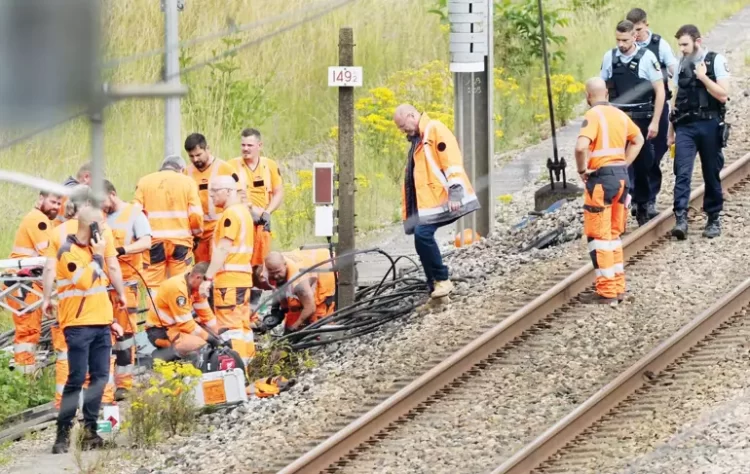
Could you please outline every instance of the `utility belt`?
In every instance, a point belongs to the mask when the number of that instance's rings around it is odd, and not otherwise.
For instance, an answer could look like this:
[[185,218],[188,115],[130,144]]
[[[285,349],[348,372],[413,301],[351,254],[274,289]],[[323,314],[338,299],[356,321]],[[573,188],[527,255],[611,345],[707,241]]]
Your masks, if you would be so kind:
[[730,134],[731,125],[724,120],[725,116],[725,111],[709,110],[693,110],[686,112],[681,112],[675,108],[670,114],[670,122],[676,127],[681,124],[686,124],[698,121],[710,120],[717,119],[719,123],[719,131],[721,139],[721,148],[725,148],[727,146]]
[[649,119],[653,118],[654,114],[654,104],[646,104],[633,106],[626,104],[619,104],[613,103],[612,105],[623,111],[627,115],[634,120],[645,119]]
[[610,175],[614,176],[623,175],[627,175],[627,169],[625,161],[616,163],[608,164],[603,166],[589,173],[589,177],[598,177]]

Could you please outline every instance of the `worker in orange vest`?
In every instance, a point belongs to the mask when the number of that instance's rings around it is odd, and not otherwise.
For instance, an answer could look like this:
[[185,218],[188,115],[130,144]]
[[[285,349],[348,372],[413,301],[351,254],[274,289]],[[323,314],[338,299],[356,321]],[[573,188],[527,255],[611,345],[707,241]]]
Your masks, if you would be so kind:
[[280,310],[285,313],[285,328],[289,331],[295,331],[305,326],[329,315],[335,311],[335,277],[330,264],[324,264],[299,277],[300,272],[330,259],[330,255],[326,249],[316,249],[312,250],[299,250],[285,253],[271,252],[265,260],[265,264],[269,283],[276,289],[288,283],[283,295],[280,300]]
[[[15,236],[10,258],[29,258],[38,257],[45,254],[49,246],[52,235],[53,221],[59,213],[61,204],[61,197],[47,192],[42,191],[39,195],[33,210],[28,213],[22,220]],[[34,371],[36,363],[36,349],[41,337],[42,313],[40,308],[20,314],[13,313],[13,320],[15,329],[14,342],[14,359],[15,369],[28,374]],[[6,300],[8,305],[19,312],[38,302],[42,289],[40,283],[34,282],[29,285],[37,292],[20,289],[14,291]],[[22,305],[15,301],[15,297],[23,302]]]
[[587,101],[591,108],[585,114],[575,149],[575,155],[579,175],[585,184],[584,203],[584,231],[588,241],[588,249],[596,273],[596,293],[587,301],[615,306],[625,297],[625,284],[623,250],[620,235],[625,231],[630,182],[627,167],[635,160],[644,144],[644,138],[639,128],[628,115],[608,102],[609,95],[605,81],[595,76],[586,82]]
[[209,193],[209,182],[219,176],[233,176],[235,180],[239,180],[236,170],[228,163],[213,156],[210,151],[205,137],[198,133],[193,133],[187,137],[184,143],[184,147],[191,162],[186,169],[186,174],[196,182],[203,211],[203,232],[200,237],[196,237],[194,246],[195,262],[210,262],[211,256],[212,238],[215,226],[219,216],[223,210],[215,205]]
[[198,193],[198,188],[194,180],[184,174],[185,162],[180,156],[169,156],[163,161],[159,171],[144,176],[138,182],[133,202],[146,213],[152,230],[152,247],[144,256],[144,275],[150,292],[154,295],[160,284],[170,276],[181,274],[188,270],[193,263],[193,242],[195,237],[199,237],[203,231],[203,210]]
[[433,298],[440,298],[448,295],[453,289],[448,272],[448,267],[444,265],[439,248],[434,236],[438,228],[451,223],[459,218],[480,208],[479,202],[463,166],[463,161],[458,143],[450,129],[441,122],[431,118],[425,113],[421,113],[411,104],[400,104],[394,112],[394,121],[400,131],[406,134],[411,144],[408,154],[404,185],[402,189],[402,215],[406,235],[414,234],[415,244]]
[[199,294],[199,289],[210,263],[202,262],[195,265],[190,272],[172,277],[163,283],[155,300],[155,308],[150,308],[146,322],[146,330],[150,343],[157,348],[154,357],[169,361],[178,358],[186,358],[199,350],[208,343],[216,348],[222,341],[215,335],[218,328],[215,316],[207,300]]
[[247,128],[241,132],[241,147],[242,155],[229,162],[237,171],[240,184],[240,196],[249,205],[255,223],[254,236],[254,253],[252,261],[253,268],[254,288],[252,292],[251,303],[253,307],[258,303],[262,289],[271,289],[264,280],[263,271],[263,263],[272,246],[271,221],[271,216],[281,205],[283,201],[283,184],[280,171],[276,162],[262,155],[263,145],[260,132],[252,128]]
[[[49,246],[45,254],[46,260],[43,276],[43,301],[42,308],[48,315],[51,311],[47,309],[52,306],[51,297],[59,251],[69,235],[73,235],[78,232],[79,222],[79,215],[84,209],[91,208],[92,200],[90,188],[85,185],[74,186],[74,193],[66,203],[65,210],[66,220],[60,225],[54,229]],[[96,222],[105,242],[105,246],[103,254],[104,262],[104,269],[111,284],[117,290],[110,296],[116,309],[123,307],[118,301],[127,303],[127,297],[120,267],[117,257],[114,234],[107,224],[102,212],[97,210],[99,216]],[[64,386],[69,374],[68,349],[59,318],[51,328],[51,336],[53,348],[56,354],[55,371],[56,383],[54,408],[60,409]],[[113,354],[110,358],[110,374],[104,389],[102,402],[108,404],[115,402],[115,358]],[[89,383],[88,376],[83,386],[82,400],[88,389]]]
[[[90,386],[83,403],[84,431],[82,442],[84,450],[103,447],[104,441],[97,433],[97,421],[103,393],[109,374],[109,365],[113,333],[122,337],[122,328],[113,321],[113,310],[108,294],[109,280],[104,269],[104,254],[106,243],[100,232],[92,235],[91,224],[101,221],[101,212],[97,209],[85,206],[79,214],[79,225],[76,233],[68,236],[59,248],[56,269],[58,308],[58,319],[67,344],[70,372],[66,380],[60,411],[57,420],[57,436],[52,450],[55,454],[68,452],[72,423],[78,407],[80,393],[88,371],[90,375]],[[46,313],[52,308],[48,305],[44,308]],[[119,301],[123,306],[127,302]]]
[[115,358],[115,367],[116,401],[124,400],[127,392],[131,390],[135,360],[135,335],[137,331],[137,315],[140,298],[139,289],[139,281],[143,263],[143,254],[151,248],[151,230],[148,220],[143,212],[137,209],[134,204],[125,202],[119,198],[115,186],[108,180],[104,180],[105,198],[101,208],[107,216],[107,223],[112,232],[126,291],[127,308],[121,309],[115,308],[115,319],[124,331],[124,336],[113,344],[113,354]]
[[214,202],[224,210],[218,221],[214,234],[212,259],[200,289],[201,296],[208,297],[213,283],[213,303],[220,335],[224,341],[231,341],[231,346],[240,356],[246,364],[255,354],[253,332],[250,326],[250,291],[253,285],[253,269],[251,263],[253,253],[254,231],[253,220],[248,208],[238,197],[238,184],[231,176],[220,176],[210,182],[210,189]]

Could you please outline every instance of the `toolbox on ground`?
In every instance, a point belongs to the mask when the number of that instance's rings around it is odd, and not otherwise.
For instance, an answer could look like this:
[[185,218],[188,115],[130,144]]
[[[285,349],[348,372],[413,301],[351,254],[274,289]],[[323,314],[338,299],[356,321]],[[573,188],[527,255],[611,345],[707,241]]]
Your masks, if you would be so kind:
[[194,390],[195,400],[199,407],[210,405],[235,404],[244,402],[248,400],[245,388],[245,379],[244,372],[240,367],[229,370],[203,373],[201,378]]

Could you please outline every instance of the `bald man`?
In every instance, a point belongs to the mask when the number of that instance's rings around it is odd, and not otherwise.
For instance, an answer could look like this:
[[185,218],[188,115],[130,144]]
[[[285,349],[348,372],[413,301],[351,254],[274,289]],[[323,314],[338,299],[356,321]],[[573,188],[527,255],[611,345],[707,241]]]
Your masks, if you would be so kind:
[[595,77],[586,82],[587,102],[591,108],[585,113],[575,150],[578,173],[585,185],[584,202],[584,231],[588,240],[588,248],[596,273],[596,292],[588,301],[615,306],[625,298],[624,260],[620,235],[624,232],[627,219],[626,206],[630,184],[627,168],[636,158],[644,143],[644,138],[638,126],[621,110],[609,104],[606,84],[601,78]]
[[250,324],[250,295],[253,284],[253,270],[252,265],[254,234],[254,222],[249,210],[238,195],[238,184],[232,176],[220,175],[211,179],[209,185],[210,196],[216,206],[224,209],[217,222],[213,237],[211,262],[199,290],[201,296],[208,297],[213,283],[213,303],[218,325],[218,331],[223,340],[231,342],[232,347],[247,364],[255,353],[253,334]]
[[[282,297],[275,303],[274,311],[282,310],[285,314],[284,322],[286,330],[295,331],[307,325],[332,314],[335,310],[335,277],[333,271],[324,271],[331,268],[330,264],[322,263],[331,259],[327,249],[313,249],[311,250],[297,250],[284,253],[270,252],[265,261],[265,265],[269,284],[274,288],[278,288],[291,281]],[[314,270],[297,278],[298,274],[305,269],[319,264],[322,264]]]
[[408,152],[403,192],[402,217],[406,234],[415,236],[415,247],[421,261],[432,299],[446,296],[452,291],[453,285],[449,279],[448,267],[444,263],[434,235],[438,228],[449,224],[481,207],[463,166],[463,161],[457,141],[451,130],[438,120],[432,119],[425,113],[420,113],[412,104],[400,104],[394,112],[394,121],[400,131],[407,135],[411,144]]

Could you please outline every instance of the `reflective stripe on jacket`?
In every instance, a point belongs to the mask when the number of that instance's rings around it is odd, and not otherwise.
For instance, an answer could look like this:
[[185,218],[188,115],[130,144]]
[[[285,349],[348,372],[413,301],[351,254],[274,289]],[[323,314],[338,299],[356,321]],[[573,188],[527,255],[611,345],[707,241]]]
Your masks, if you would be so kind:
[[57,253],[56,276],[58,303],[58,321],[61,328],[72,326],[101,325],[110,325],[113,320],[113,309],[107,291],[109,280],[104,270],[104,262],[101,256],[93,255],[91,248],[80,244],[73,235],[68,235]]
[[[408,216],[406,201],[406,182],[402,188],[402,216],[406,232],[410,234],[417,225],[449,222],[480,208],[476,195],[463,166],[463,162],[457,140],[451,131],[440,121],[430,119],[425,112],[420,116],[419,126],[420,140],[414,151],[413,185],[415,189],[418,212],[418,216]],[[460,201],[461,205],[457,211],[451,212],[448,206],[449,200]]]
[[186,278],[188,274],[181,274],[168,279],[161,284],[154,300],[157,309],[149,308],[145,327],[162,327],[167,329],[169,339],[173,340],[180,333],[195,335],[207,340],[209,334],[193,319],[193,310],[198,317],[198,322],[216,331],[216,320],[207,300],[189,291]]
[[37,209],[32,209],[22,220],[20,224],[14,240],[13,247],[10,254],[10,258],[16,258],[37,257],[44,254],[49,246],[52,236],[53,228],[53,224],[44,213]]
[[224,264],[215,276],[214,288],[239,288],[252,286],[252,267],[251,263],[253,251],[254,237],[254,225],[252,217],[246,204],[238,203],[230,206],[222,213],[214,233],[212,245],[214,254],[219,243],[223,237],[232,241]]
[[[107,219],[113,235],[115,248],[130,245],[134,239],[134,228],[136,219],[140,210],[130,203],[124,203],[123,208],[115,219]],[[141,270],[143,262],[143,252],[136,254],[128,254],[120,256],[119,260],[130,264],[122,264],[121,269],[123,281],[128,282],[138,282],[138,277],[135,269]]]
[[183,174],[169,170],[165,170],[149,174],[141,178],[138,183],[133,203],[140,205],[146,214],[152,229],[152,243],[167,241],[192,248],[194,236],[201,236],[203,228],[203,211],[198,193],[198,188],[194,180]]
[[223,209],[216,207],[210,195],[209,190],[210,182],[218,176],[238,176],[235,170],[229,163],[217,158],[213,158],[213,160],[207,168],[201,171],[191,164],[186,169],[186,173],[190,178],[194,180],[198,188],[198,192],[203,212],[203,231],[202,238],[207,239],[212,235],[218,219]]

